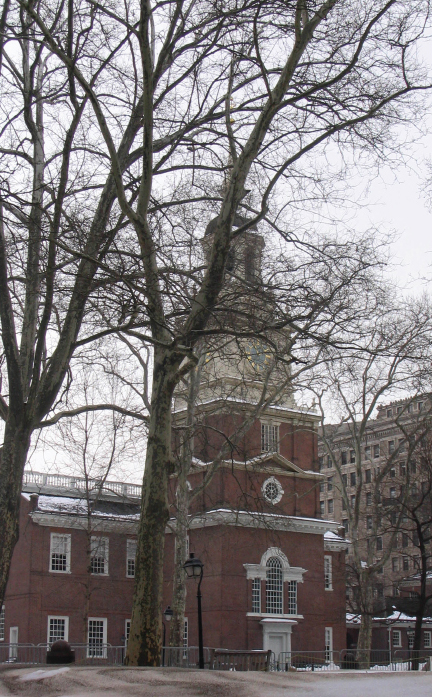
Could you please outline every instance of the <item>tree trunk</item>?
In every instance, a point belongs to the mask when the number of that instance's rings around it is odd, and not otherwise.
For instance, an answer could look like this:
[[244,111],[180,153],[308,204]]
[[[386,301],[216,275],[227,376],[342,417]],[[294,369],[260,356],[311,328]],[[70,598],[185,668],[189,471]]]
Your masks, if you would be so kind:
[[14,419],[12,409],[5,426],[4,442],[0,452],[0,608],[3,603],[8,579],[10,566],[14,548],[19,536],[19,525],[20,499],[23,473],[29,448],[32,429],[27,425]]
[[372,639],[373,600],[373,593],[371,579],[368,573],[362,572],[360,578],[361,608],[362,614],[357,646],[357,654],[356,659],[362,669],[370,667],[370,654]]
[[148,440],[143,485],[140,520],[138,533],[135,578],[135,587],[131,620],[131,625],[125,661],[126,665],[141,666],[159,666],[162,646],[162,598],[165,531],[169,517],[168,498],[168,479],[172,470],[171,447],[171,405],[174,388],[174,371],[168,352],[155,348],[154,368]]

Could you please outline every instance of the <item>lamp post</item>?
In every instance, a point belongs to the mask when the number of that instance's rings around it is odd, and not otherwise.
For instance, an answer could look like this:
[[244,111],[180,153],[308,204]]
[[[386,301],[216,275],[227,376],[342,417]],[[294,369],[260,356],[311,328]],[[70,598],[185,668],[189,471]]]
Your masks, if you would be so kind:
[[[165,656],[166,634],[166,627],[165,623],[161,623],[163,624],[163,640],[162,661],[162,666],[166,665],[165,664]],[[163,614],[166,621],[167,622],[171,621],[173,615],[173,611],[169,604]]]
[[415,630],[411,627],[407,629],[408,648],[409,650],[409,669],[411,670],[413,669],[412,662],[413,650],[412,652],[413,647],[413,643],[415,634]]
[[199,649],[199,668],[204,670],[203,634],[202,629],[201,587],[201,584],[203,576],[203,570],[204,564],[199,559],[195,558],[194,553],[190,553],[190,558],[184,563],[183,567],[188,577],[199,578],[197,593],[198,609],[198,627]]

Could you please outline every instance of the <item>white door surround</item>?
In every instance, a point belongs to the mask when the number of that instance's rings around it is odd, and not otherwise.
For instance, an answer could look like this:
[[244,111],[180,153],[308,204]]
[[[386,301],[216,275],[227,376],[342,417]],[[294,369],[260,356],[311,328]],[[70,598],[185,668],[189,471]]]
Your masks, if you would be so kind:
[[296,620],[278,618],[276,617],[265,617],[260,622],[263,628],[263,650],[272,650],[275,654],[276,661],[278,658],[278,654],[282,652],[291,652],[291,634],[293,625],[297,624]]

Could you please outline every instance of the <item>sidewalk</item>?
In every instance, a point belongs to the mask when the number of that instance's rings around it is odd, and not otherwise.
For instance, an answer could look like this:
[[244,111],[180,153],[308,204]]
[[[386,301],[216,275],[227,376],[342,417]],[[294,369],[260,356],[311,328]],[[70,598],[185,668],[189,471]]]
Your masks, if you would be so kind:
[[218,671],[203,671],[188,669],[145,669],[75,666],[70,668],[6,668],[0,671],[0,697],[12,694],[33,697],[238,697],[348,697],[394,697],[399,691],[410,697],[422,697],[432,693],[432,673],[378,673],[344,672],[320,674],[314,673],[241,673]]

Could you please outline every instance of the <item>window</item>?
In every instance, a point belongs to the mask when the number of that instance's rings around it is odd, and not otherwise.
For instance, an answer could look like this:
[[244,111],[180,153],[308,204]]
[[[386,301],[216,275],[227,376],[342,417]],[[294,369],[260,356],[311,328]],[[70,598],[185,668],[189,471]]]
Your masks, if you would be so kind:
[[288,581],[288,614],[297,615],[297,581]]
[[420,570],[420,555],[414,555],[413,558],[414,569]]
[[5,635],[5,609],[3,605],[0,612],[0,641],[4,641]]
[[391,511],[390,519],[391,525],[396,526],[398,521],[398,515],[397,511],[393,510],[394,511]]
[[404,571],[408,571],[409,569],[409,558],[406,556],[404,556],[403,559],[403,569]]
[[347,474],[343,474],[342,477],[342,482],[344,487],[346,488],[347,486],[347,482],[348,482],[347,478]]
[[412,474],[416,474],[416,461],[414,460],[413,459],[410,463],[410,470]]
[[397,557],[393,557],[395,558],[392,558],[392,570],[393,572],[397,572],[399,569],[399,560]]
[[325,660],[330,663],[333,659],[333,631],[331,627],[325,627]]
[[324,493],[325,489],[325,483],[323,482],[321,482],[319,487],[320,493]]
[[252,613],[261,613],[261,582],[260,578],[253,578],[252,581]]
[[280,483],[275,477],[271,477],[264,481],[262,488],[262,492],[265,499],[270,503],[274,505],[280,501],[284,492]]
[[372,515],[371,517],[370,515],[366,517],[366,524],[367,530],[372,530]]
[[391,487],[390,490],[390,498],[396,498],[396,489],[395,487]]
[[431,640],[432,638],[432,632],[430,631],[424,631],[423,636],[423,640],[424,648],[431,648],[432,644]]
[[403,410],[403,408],[404,407],[400,406],[398,407],[397,408],[397,415],[401,414]]
[[325,590],[333,590],[332,583],[332,557],[328,555],[324,555],[324,576]]
[[382,551],[383,547],[383,541],[382,537],[378,536],[376,539],[376,547],[377,551]]
[[350,475],[350,486],[355,486],[356,484],[356,474],[355,472],[351,472]]
[[354,508],[355,504],[355,499],[356,499],[355,495],[351,495],[350,500],[351,508]]
[[350,463],[355,463],[355,452],[354,450],[350,450]]
[[347,510],[347,506],[346,503],[345,498],[342,498],[341,505],[342,511],[346,511]]
[[396,471],[394,467],[390,469],[390,477],[393,478],[396,476]]
[[347,519],[343,519],[342,522],[342,524],[345,530],[345,533],[348,533],[349,531],[349,520]]
[[366,506],[368,506],[368,507],[372,505],[372,494],[371,492],[367,492],[366,495]]
[[[183,648],[186,649],[188,648],[188,618],[184,618],[183,633]],[[186,652],[185,652],[183,657],[185,658],[186,656]]]
[[71,534],[61,534],[51,533],[50,544],[50,571],[60,573],[70,573],[70,561],[71,539]]
[[323,515],[325,514],[325,503],[324,501],[320,501],[320,514]]
[[320,471],[323,468],[324,464],[324,458],[323,456],[319,456],[318,461]]
[[418,409],[418,411],[421,411],[423,408],[423,402],[421,401],[419,401],[417,405]]
[[371,458],[371,446],[366,446],[365,449],[365,459],[370,460]]
[[392,409],[387,409],[387,418],[391,418],[392,416]]
[[281,561],[276,557],[270,557],[267,562],[266,581],[266,612],[270,614],[283,614],[283,592],[282,569]]
[[400,451],[401,451],[405,450],[405,439],[403,438],[399,438],[398,441],[398,447]]
[[379,598],[383,598],[384,596],[384,589],[383,584],[377,584],[376,587],[376,597]]
[[334,512],[334,503],[333,499],[329,499],[328,502],[328,513],[330,514]]
[[330,455],[328,455],[327,458],[327,468],[332,468],[332,461]]
[[395,448],[395,442],[394,440],[390,440],[389,442],[388,440],[388,451],[390,454],[394,452]]
[[402,548],[406,548],[409,544],[409,537],[407,533],[402,533]]
[[366,484],[372,483],[371,482],[371,469],[367,469],[366,471],[365,469],[365,480]]
[[47,643],[50,645],[59,640],[63,640],[68,641],[69,617],[64,617],[48,616],[48,630]]
[[98,658],[106,658],[107,631],[107,620],[104,618],[88,618],[88,642],[87,657]]
[[276,425],[261,423],[261,452],[278,452],[278,434],[279,429],[278,425]]
[[129,640],[131,624],[131,620],[130,619],[126,619],[125,622],[125,646],[127,646],[128,640]]
[[109,542],[108,538],[102,537],[91,537],[90,550],[90,565],[91,573],[93,574],[108,575],[108,556]]
[[400,471],[400,475],[401,477],[405,477],[406,475],[406,467],[405,463],[401,462],[399,467]]
[[392,631],[393,647],[397,648],[401,648],[402,647],[401,634],[401,630],[397,630],[395,629],[393,630]]
[[341,463],[342,465],[346,465],[348,461],[348,455],[347,451],[342,451],[341,454]]
[[127,547],[126,570],[126,576],[131,578],[135,576],[135,561],[137,546],[137,540],[127,539]]
[[333,476],[327,478],[327,491],[329,492],[333,490]]
[[413,530],[412,533],[412,541],[413,545],[418,547],[419,545],[419,539],[417,530]]
[[380,456],[380,446],[381,445],[377,444],[373,446],[373,452],[374,458],[379,458]]

